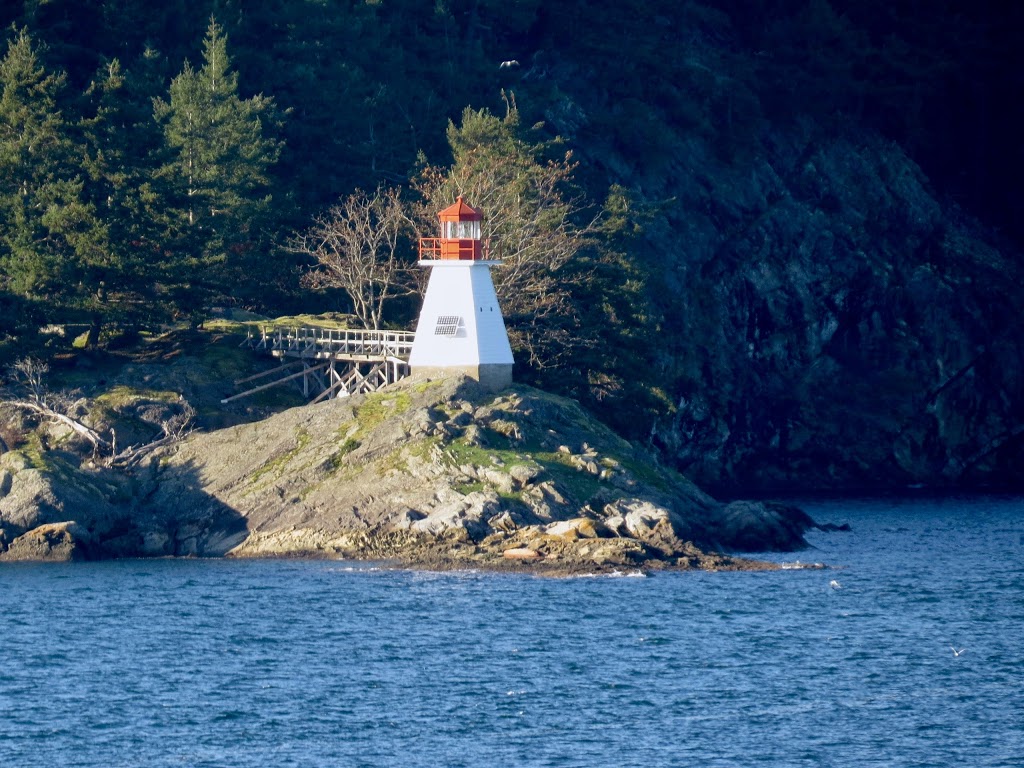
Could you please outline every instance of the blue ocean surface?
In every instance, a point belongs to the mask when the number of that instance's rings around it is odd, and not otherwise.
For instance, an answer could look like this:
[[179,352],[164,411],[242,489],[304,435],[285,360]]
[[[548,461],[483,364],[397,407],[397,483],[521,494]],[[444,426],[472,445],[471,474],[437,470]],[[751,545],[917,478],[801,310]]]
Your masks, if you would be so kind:
[[0,574],[0,766],[1017,766],[1024,766],[1024,500],[1009,498],[805,501],[801,505],[821,522],[850,523],[853,532],[811,533],[812,549],[772,559],[827,563],[832,569],[744,573],[669,573],[557,579],[505,574],[408,572],[334,561],[137,560],[99,563],[4,565]]

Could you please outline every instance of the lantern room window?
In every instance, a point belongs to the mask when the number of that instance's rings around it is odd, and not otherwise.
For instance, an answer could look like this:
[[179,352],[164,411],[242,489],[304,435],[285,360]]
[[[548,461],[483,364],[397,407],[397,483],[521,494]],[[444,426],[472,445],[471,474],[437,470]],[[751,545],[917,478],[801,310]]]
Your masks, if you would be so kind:
[[480,239],[480,221],[448,221],[443,223],[443,237],[446,239]]

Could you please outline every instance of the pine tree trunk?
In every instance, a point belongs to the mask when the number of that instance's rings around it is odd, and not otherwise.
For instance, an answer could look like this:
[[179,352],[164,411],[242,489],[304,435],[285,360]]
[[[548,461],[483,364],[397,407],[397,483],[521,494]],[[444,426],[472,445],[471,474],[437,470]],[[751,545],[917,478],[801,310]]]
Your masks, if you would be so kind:
[[98,347],[101,332],[103,323],[103,316],[98,314],[93,314],[91,320],[86,341],[86,349],[92,350]]

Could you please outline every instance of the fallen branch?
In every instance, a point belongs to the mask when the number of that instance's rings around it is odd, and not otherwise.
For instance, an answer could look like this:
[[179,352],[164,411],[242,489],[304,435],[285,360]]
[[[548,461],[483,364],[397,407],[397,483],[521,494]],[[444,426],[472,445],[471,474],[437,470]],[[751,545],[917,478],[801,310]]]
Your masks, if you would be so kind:
[[174,444],[182,440],[194,430],[193,421],[196,414],[194,408],[188,403],[183,401],[183,412],[163,422],[161,433],[148,443],[131,446],[112,456],[103,462],[106,467],[127,469],[137,464],[145,457],[160,448]]
[[81,422],[52,408],[44,403],[21,400],[8,400],[6,404],[38,414],[71,428],[74,432],[86,438],[93,446],[95,451],[102,449],[111,450],[113,445],[97,432]]
[[181,411],[161,422],[161,430],[148,443],[133,445],[119,451],[115,431],[111,427],[109,439],[66,412],[74,409],[76,404],[67,392],[49,393],[42,380],[49,368],[45,363],[33,358],[25,358],[10,367],[15,378],[19,379],[29,399],[15,399],[3,400],[6,404],[41,416],[70,428],[74,433],[85,438],[93,446],[93,463],[101,466],[126,469],[136,465],[145,457],[158,449],[178,442],[192,432],[196,411],[186,400],[180,399]]

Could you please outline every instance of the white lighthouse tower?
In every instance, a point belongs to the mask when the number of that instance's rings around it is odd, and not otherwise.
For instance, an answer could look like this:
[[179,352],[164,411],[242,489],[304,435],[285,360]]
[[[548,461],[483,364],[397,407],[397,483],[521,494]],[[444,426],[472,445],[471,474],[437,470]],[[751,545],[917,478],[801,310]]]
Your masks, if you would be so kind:
[[480,235],[481,212],[471,207],[459,196],[456,203],[440,212],[441,238],[421,238],[419,249],[419,264],[431,269],[409,362],[412,374],[442,376],[463,373],[496,392],[512,384],[513,357],[507,333],[490,274],[490,266],[501,262],[489,260],[489,252]]

